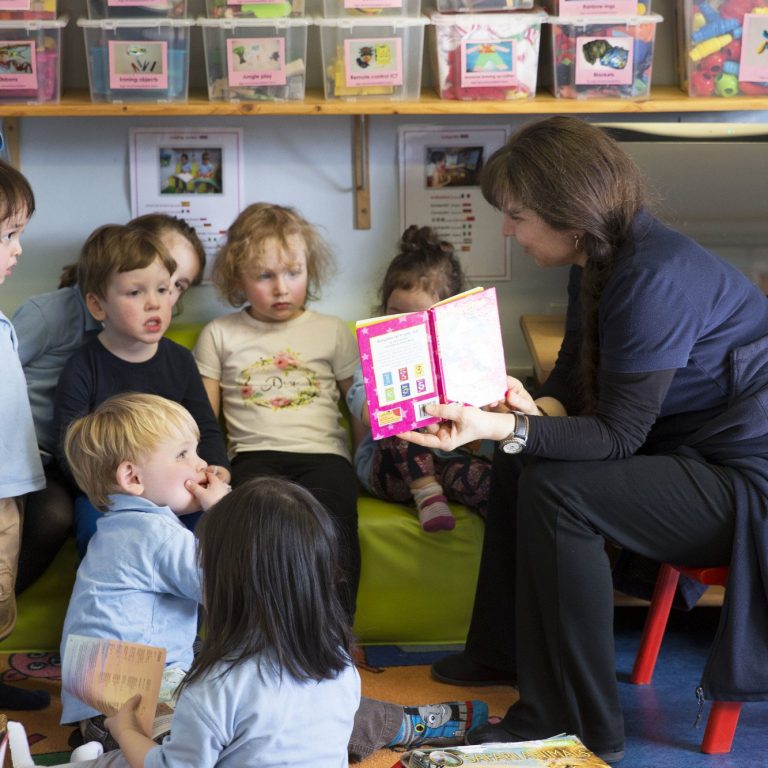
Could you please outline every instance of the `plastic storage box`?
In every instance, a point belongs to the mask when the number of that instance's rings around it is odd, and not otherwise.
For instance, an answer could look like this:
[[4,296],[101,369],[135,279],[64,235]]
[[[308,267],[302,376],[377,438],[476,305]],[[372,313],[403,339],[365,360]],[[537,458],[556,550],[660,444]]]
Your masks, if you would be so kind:
[[172,19],[158,20],[148,19],[118,19],[96,20],[79,19],[77,23],[84,31],[91,96],[93,102],[149,101],[153,102],[186,101],[188,89],[189,51],[190,29],[195,21],[188,19]]
[[768,0],[717,0],[695,3],[690,0],[683,0],[683,18],[679,23],[682,86],[693,97],[727,97],[739,95],[768,96]]
[[234,19],[198,19],[198,24],[202,27],[205,52],[209,100],[214,101],[266,100],[274,101],[303,100],[305,94],[307,33],[308,21],[302,18],[280,18],[271,20],[238,18]]
[[489,12],[494,12],[527,9],[533,8],[534,0],[436,0],[437,11],[450,13],[455,12],[466,12],[470,13]]
[[500,100],[533,98],[536,91],[541,25],[548,18],[543,11],[521,12],[517,13],[477,14],[431,14],[432,25],[429,29],[434,81],[440,98],[466,100],[481,99]]
[[140,2],[136,0],[87,0],[88,16],[91,19],[120,18],[184,18],[187,14],[187,0],[144,0]]
[[429,21],[424,17],[408,17],[360,18],[349,17],[333,19],[315,19],[321,30],[321,52],[324,75],[325,99],[368,100],[397,100],[418,99],[420,94],[424,28]]
[[61,89],[61,31],[68,21],[67,17],[55,19],[0,21],[0,103],[26,103],[59,102]]
[[552,30],[552,90],[556,97],[584,99],[593,98],[615,98],[641,100],[648,98],[651,84],[653,52],[657,24],[663,20],[658,14],[629,17],[604,17],[600,16],[575,18],[553,17],[549,19]]
[[57,7],[57,0],[0,0],[0,20],[43,19],[56,19]]
[[293,16],[300,17],[304,15],[305,9],[305,0],[280,0],[276,1],[254,0],[247,1],[241,0],[206,0],[206,10],[209,18],[235,18],[239,17],[264,18],[273,18]]
[[399,16],[416,17],[420,15],[421,9],[421,0],[323,0],[323,16],[327,18],[333,18],[349,16],[366,17],[370,18],[371,15],[386,16]]

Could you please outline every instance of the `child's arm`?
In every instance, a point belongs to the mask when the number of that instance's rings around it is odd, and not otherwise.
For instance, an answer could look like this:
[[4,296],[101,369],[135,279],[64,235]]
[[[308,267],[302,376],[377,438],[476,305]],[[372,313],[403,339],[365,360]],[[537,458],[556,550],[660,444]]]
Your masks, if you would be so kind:
[[219,381],[203,376],[202,381],[212,409],[217,418],[220,416],[221,404],[221,387]]
[[137,708],[141,698],[141,694],[136,694],[124,703],[116,714],[106,719],[105,725],[118,743],[122,752],[131,768],[143,768],[146,754],[158,745],[142,732],[136,713]]
[[[356,449],[366,434],[368,430],[367,426],[363,424],[359,418],[350,410],[350,418],[353,446]],[[349,377],[337,382],[342,398],[346,399],[349,391],[353,383],[353,377]],[[368,414],[367,405],[364,412],[367,420]]]
[[59,466],[69,472],[63,448],[66,431],[72,421],[90,412],[94,408],[95,391],[96,383],[93,377],[94,366],[87,352],[87,347],[83,347],[69,359],[62,372],[57,385],[54,406],[54,426],[57,437],[57,459]]

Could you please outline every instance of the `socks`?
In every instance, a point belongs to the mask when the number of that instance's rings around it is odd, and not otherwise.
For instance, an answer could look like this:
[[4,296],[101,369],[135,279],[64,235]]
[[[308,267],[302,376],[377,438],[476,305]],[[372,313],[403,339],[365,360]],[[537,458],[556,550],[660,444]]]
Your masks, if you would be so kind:
[[452,530],[455,526],[455,519],[448,506],[446,498],[440,485],[436,483],[432,483],[417,489],[410,489],[417,505],[418,517],[422,528],[425,532],[446,531]]
[[476,700],[457,702],[447,702],[439,704],[403,708],[403,719],[399,732],[388,747],[400,747],[409,749],[425,744],[437,746],[452,746],[464,744],[465,733],[469,730],[488,721],[488,707],[485,702]]
[[48,692],[44,691],[19,688],[0,683],[0,710],[37,710],[46,707],[50,702],[50,696]]

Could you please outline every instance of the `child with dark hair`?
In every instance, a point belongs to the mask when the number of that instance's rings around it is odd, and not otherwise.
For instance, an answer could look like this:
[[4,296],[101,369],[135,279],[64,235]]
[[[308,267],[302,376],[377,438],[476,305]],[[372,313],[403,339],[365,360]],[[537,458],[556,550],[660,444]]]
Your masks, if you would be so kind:
[[[483,515],[487,504],[490,476],[490,461],[465,450],[446,453],[423,448],[395,437],[373,441],[369,431],[356,449],[354,461],[358,477],[366,489],[374,496],[399,503],[415,503],[421,527],[428,532],[453,529],[456,522],[447,504],[449,499],[466,505]],[[388,267],[379,291],[381,313],[394,314],[425,310],[437,302],[455,295],[465,289],[465,280],[462,268],[451,244],[443,240],[429,227],[414,226],[406,228],[399,244],[399,251]],[[358,371],[346,397],[351,413],[366,425],[370,423],[361,369]]]

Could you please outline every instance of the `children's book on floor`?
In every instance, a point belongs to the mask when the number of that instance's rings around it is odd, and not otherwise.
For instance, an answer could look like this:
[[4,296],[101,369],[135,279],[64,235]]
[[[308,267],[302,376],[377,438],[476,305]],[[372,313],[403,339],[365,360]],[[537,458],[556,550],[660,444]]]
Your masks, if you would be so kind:
[[62,665],[62,686],[79,699],[106,715],[114,714],[127,700],[137,693],[141,693],[141,701],[137,709],[137,715],[146,735],[150,736],[155,730],[153,725],[165,664],[166,650],[162,648],[110,639],[73,635],[67,638]]
[[568,735],[561,735],[546,739],[505,743],[498,743],[470,746],[417,750],[404,753],[399,762],[392,768],[447,768],[464,765],[480,765],[484,768],[498,768],[510,766],[517,768],[608,768],[608,764],[586,748],[576,736]]
[[444,300],[424,311],[370,318],[356,322],[356,329],[373,439],[379,439],[437,422],[436,418],[428,415],[424,409],[427,404],[455,402],[479,407],[504,399],[506,388],[506,368],[495,288],[475,288]]

